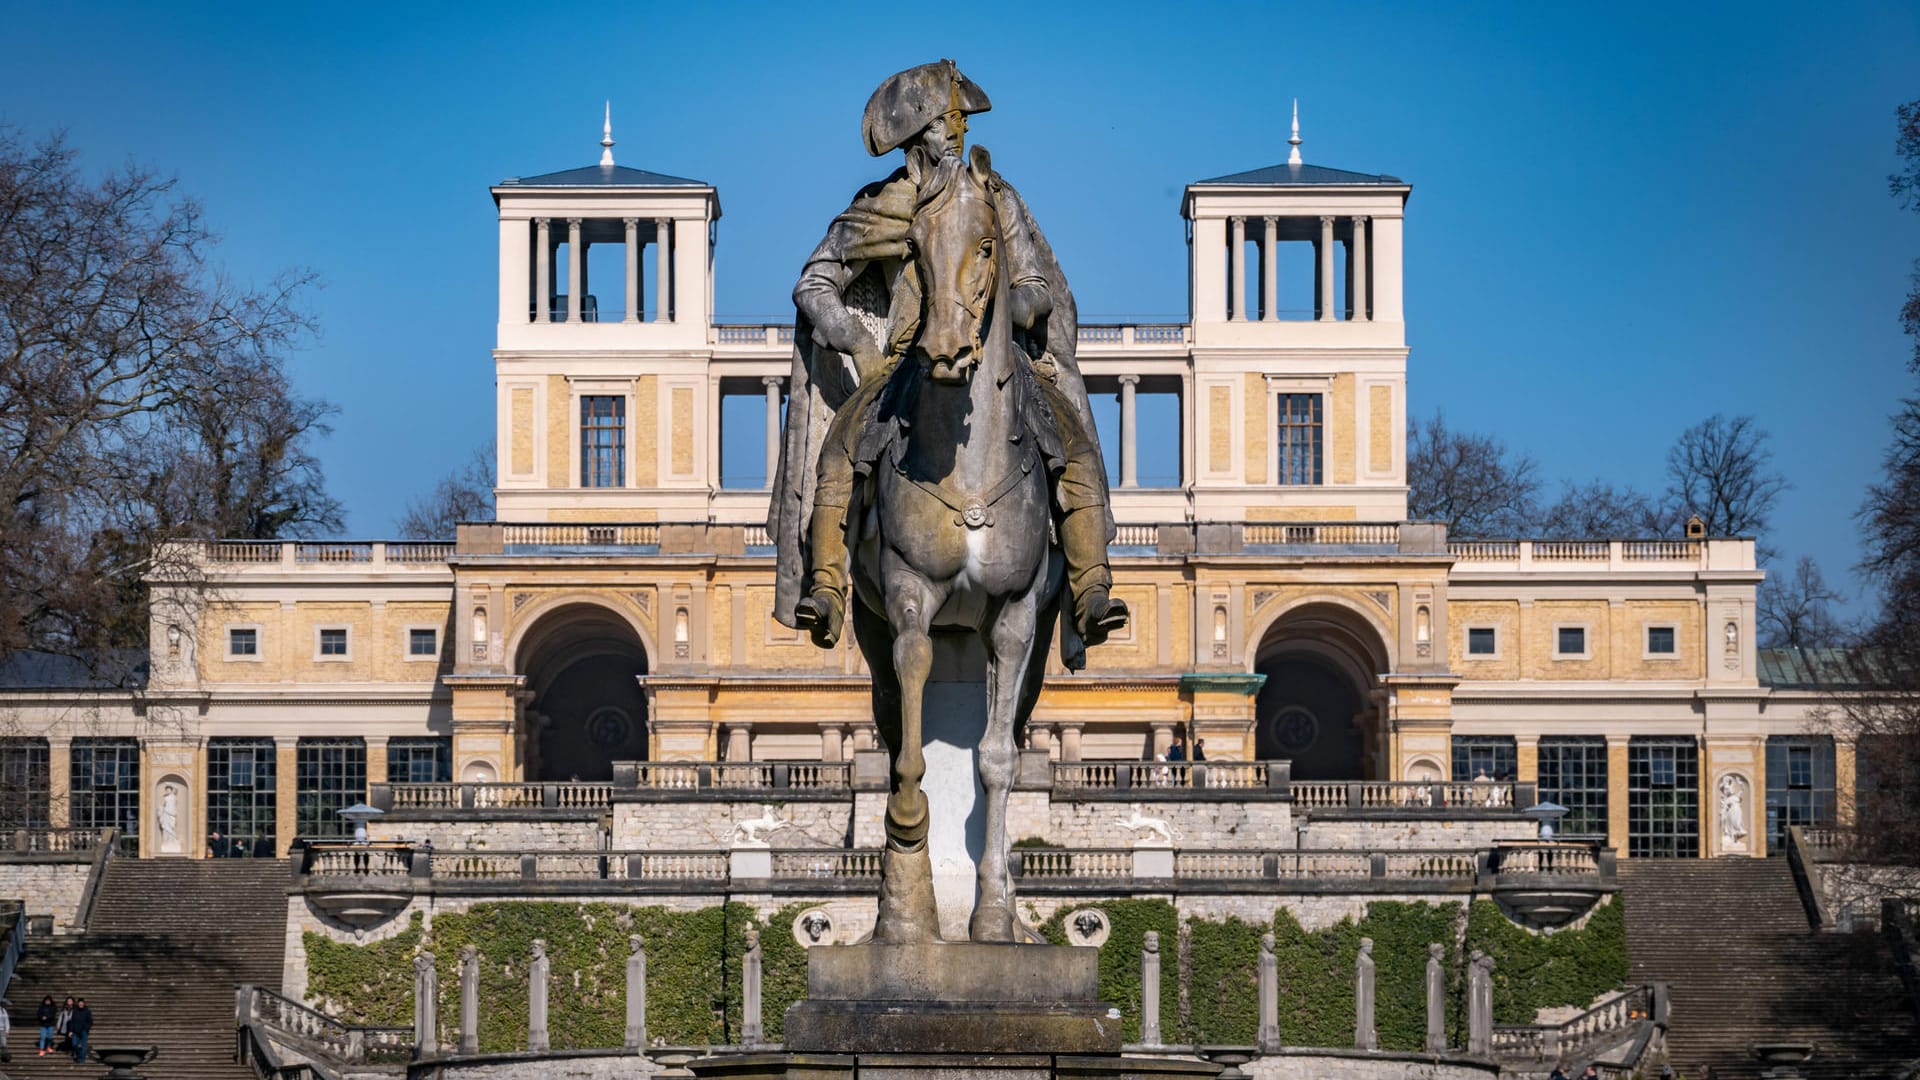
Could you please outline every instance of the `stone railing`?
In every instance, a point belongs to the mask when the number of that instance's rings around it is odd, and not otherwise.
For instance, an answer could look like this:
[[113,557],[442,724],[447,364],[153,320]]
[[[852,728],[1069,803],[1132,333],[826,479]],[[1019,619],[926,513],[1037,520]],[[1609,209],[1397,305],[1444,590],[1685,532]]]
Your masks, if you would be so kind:
[[1184,799],[1200,796],[1240,799],[1286,799],[1289,791],[1290,763],[1285,761],[1150,762],[1129,760],[1087,760],[1051,763],[1053,794],[1071,800],[1110,798],[1125,800],[1161,798]]
[[713,324],[710,328],[709,344],[745,346],[761,345],[771,347],[790,345],[794,342],[794,328],[792,324],[761,323]]
[[[644,891],[655,887],[670,891],[688,886],[725,887],[737,876],[732,851],[712,850],[580,852],[465,850],[439,850],[407,844],[361,844],[316,841],[308,844],[296,865],[295,880],[312,888],[374,889],[382,892],[430,890],[442,884],[475,885],[514,883],[611,883]],[[802,887],[819,882],[874,883],[879,879],[880,853],[877,849],[759,849],[771,866],[744,876]]]
[[1633,1053],[1633,1061],[1624,1054],[1608,1059],[1607,1065],[1629,1068],[1637,1063],[1638,1052],[1626,1044],[1642,1042],[1644,1030],[1664,1022],[1662,1002],[1665,989],[1658,984],[1634,986],[1607,998],[1585,1012],[1555,1025],[1494,1025],[1490,1045],[1494,1057],[1507,1063],[1558,1062],[1572,1061],[1576,1070],[1596,1061],[1595,1056],[1607,1050],[1619,1049]]
[[1127,347],[1134,346],[1183,346],[1191,343],[1191,328],[1188,324],[1171,323],[1120,324],[1082,323],[1077,328],[1078,344]]
[[533,811],[602,812],[613,804],[614,784],[601,782],[539,782],[531,783],[374,783],[369,785],[369,804],[384,811],[413,811],[431,815],[436,812],[477,811],[479,816],[498,811]]
[[1610,565],[1681,564],[1704,567],[1707,554],[1707,541],[1697,540],[1640,539],[1636,540],[1563,541],[1559,540],[1460,540],[1447,543],[1447,552],[1459,562],[1508,564],[1507,568],[1553,570],[1583,566],[1602,567]]
[[1611,853],[1597,844],[1543,841],[1535,843],[1508,842],[1497,845],[1492,851],[1490,869],[1499,876],[1530,875],[1612,876],[1613,870]]
[[455,544],[448,542],[418,541],[257,541],[221,540],[205,543],[202,554],[208,563],[228,565],[328,565],[364,568],[395,566],[442,566],[455,553]]
[[779,850],[772,853],[773,879],[818,879],[851,880],[879,882],[882,854],[876,849],[840,850]]
[[[1504,849],[1362,850],[1225,850],[1142,848],[1014,848],[1013,869],[1027,888],[1097,888],[1101,883],[1116,884],[1150,879],[1159,888],[1189,886],[1201,891],[1242,886],[1261,891],[1300,889],[1338,891],[1345,889],[1378,892],[1473,892],[1515,887],[1496,873]],[[1557,852],[1529,849],[1537,865],[1550,865],[1555,869],[1528,872],[1554,875],[1553,884],[1598,894],[1615,886],[1612,858],[1598,859],[1588,845],[1577,845],[1563,860]]]
[[710,795],[727,796],[765,792],[843,796],[852,791],[853,777],[851,762],[798,761],[706,762],[614,762],[613,788],[617,797],[670,797],[688,795]]
[[[412,1027],[352,1025],[263,987],[241,984],[236,990],[236,1028],[254,1035],[254,1042],[269,1049],[280,1043],[335,1067],[377,1064],[402,1064],[412,1057],[414,1034]],[[242,1039],[243,1052],[248,1048],[248,1040]]]
[[115,830],[95,828],[29,828],[0,834],[8,843],[0,849],[0,861],[12,856],[31,856],[50,861],[90,861],[101,848],[112,844]]
[[305,848],[302,869],[306,875],[332,877],[406,877],[412,873],[412,849],[406,844],[364,844],[310,842]]
[[1296,781],[1291,784],[1292,799],[1298,811],[1320,811],[1429,812],[1434,811],[1511,814],[1536,802],[1536,784],[1505,781],[1432,782],[1416,781]]
[[1400,526],[1395,523],[1249,523],[1244,526],[1244,543],[1250,547],[1341,546],[1398,547]]
[[24,940],[27,928],[25,907],[21,900],[0,900],[0,988],[9,986],[24,949]]

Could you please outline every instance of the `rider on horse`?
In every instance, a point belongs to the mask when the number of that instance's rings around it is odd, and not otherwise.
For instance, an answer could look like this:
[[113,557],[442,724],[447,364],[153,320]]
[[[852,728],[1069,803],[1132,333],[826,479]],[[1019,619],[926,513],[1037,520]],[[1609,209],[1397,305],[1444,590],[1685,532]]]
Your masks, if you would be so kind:
[[[857,479],[869,475],[886,441],[874,437],[877,398],[917,330],[921,298],[907,238],[919,189],[944,157],[960,155],[969,114],[991,108],[985,93],[947,60],[898,72],[880,85],[866,107],[863,127],[866,146],[874,157],[904,146],[906,163],[886,179],[862,189],[809,258],[793,294],[799,314],[785,436],[769,522],[780,548],[775,616],[788,625],[805,628],[820,647],[832,647],[843,632],[847,591],[847,519]],[[1003,229],[1014,330],[1043,391],[1054,430],[1035,433],[1045,456],[1072,603],[1072,628],[1086,645],[1098,644],[1127,621],[1127,605],[1112,596],[1106,547],[1113,535],[1104,467],[1083,382],[1074,359],[1078,315],[1057,261],[1018,193],[995,174],[990,183]],[[1068,641],[1062,647],[1069,666],[1079,668],[1083,653]]]

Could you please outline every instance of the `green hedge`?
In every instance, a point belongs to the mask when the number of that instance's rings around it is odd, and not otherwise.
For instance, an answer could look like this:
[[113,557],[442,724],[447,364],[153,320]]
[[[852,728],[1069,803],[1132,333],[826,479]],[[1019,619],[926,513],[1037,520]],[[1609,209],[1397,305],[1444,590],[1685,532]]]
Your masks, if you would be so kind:
[[[305,934],[309,999],[352,1023],[410,1024],[412,956],[423,947],[434,952],[440,979],[442,1036],[457,1034],[459,950],[471,942],[482,954],[481,1048],[496,1052],[524,1047],[527,1015],[526,965],[534,937],[546,939],[550,961],[549,1030],[555,1048],[617,1047],[623,1042],[626,938],[637,931],[647,939],[649,1035],[676,1044],[730,1043],[741,1038],[740,968],[748,925],[760,928],[763,960],[763,1018],[768,1039],[780,1040],[785,1009],[805,994],[805,951],[792,939],[791,923],[809,904],[791,904],[759,922],[744,903],[687,911],[597,903],[501,901],[435,916],[429,932],[418,914],[394,937],[364,945],[338,943],[318,933]],[[1491,900],[1471,904],[1378,901],[1363,914],[1310,933],[1283,907],[1270,925],[1277,942],[1280,1036],[1289,1045],[1341,1047],[1353,1041],[1353,967],[1361,937],[1373,939],[1376,970],[1376,1024],[1382,1048],[1412,1050],[1424,1045],[1426,946],[1437,941],[1446,947],[1448,1027],[1454,1046],[1464,1042],[1464,956],[1477,947],[1495,958],[1495,1020],[1526,1024],[1543,1007],[1583,1005],[1627,980],[1624,910],[1618,897],[1596,909],[1582,926],[1548,935],[1529,932],[1509,921]],[[1113,929],[1098,953],[1101,997],[1123,1009],[1125,1038],[1139,1038],[1141,944],[1148,930],[1161,934],[1161,1031],[1168,1042],[1251,1043],[1257,1035],[1257,951],[1266,925],[1234,919],[1185,919],[1165,900],[1109,900],[1086,904],[1105,912]],[[1048,941],[1065,944],[1068,904],[1039,927]]]

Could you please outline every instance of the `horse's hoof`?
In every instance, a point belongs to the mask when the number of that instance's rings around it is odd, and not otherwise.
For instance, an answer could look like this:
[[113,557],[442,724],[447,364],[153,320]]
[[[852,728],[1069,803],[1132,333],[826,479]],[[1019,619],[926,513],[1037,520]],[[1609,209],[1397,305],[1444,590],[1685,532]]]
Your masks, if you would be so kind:
[[969,937],[972,942],[998,943],[1023,943],[1025,939],[1010,909],[1003,906],[993,905],[978,907],[970,920]]

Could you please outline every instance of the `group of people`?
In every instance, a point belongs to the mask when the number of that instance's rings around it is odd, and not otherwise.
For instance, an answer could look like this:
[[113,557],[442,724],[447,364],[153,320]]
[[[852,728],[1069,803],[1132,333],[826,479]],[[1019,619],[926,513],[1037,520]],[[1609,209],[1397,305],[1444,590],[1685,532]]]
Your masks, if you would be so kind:
[[[45,1056],[51,1053],[70,1053],[76,1063],[85,1063],[88,1052],[88,1041],[93,1025],[93,1014],[84,997],[68,997],[58,1006],[51,995],[46,995],[36,1011],[36,1021],[39,1029],[38,1042],[38,1056]],[[10,1023],[5,1002],[0,1000],[0,1051],[5,1051]]]

